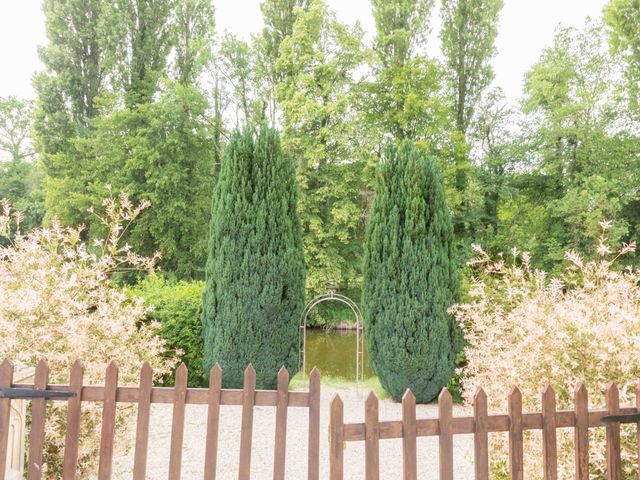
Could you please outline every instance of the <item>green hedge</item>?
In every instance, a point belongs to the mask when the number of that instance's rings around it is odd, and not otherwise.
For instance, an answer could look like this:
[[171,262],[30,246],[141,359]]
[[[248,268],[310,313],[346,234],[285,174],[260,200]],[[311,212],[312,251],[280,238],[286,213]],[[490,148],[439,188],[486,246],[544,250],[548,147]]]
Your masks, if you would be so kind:
[[[165,340],[169,349],[180,352],[179,356],[189,369],[188,386],[193,387],[207,386],[209,377],[203,372],[203,346],[201,322],[202,293],[204,288],[204,282],[200,281],[190,282],[182,281],[178,282],[170,281],[158,276],[151,276],[128,290],[132,294],[142,297],[152,309],[147,316],[148,321],[155,321],[159,323],[157,334]],[[174,375],[164,379],[167,384],[173,384]]]

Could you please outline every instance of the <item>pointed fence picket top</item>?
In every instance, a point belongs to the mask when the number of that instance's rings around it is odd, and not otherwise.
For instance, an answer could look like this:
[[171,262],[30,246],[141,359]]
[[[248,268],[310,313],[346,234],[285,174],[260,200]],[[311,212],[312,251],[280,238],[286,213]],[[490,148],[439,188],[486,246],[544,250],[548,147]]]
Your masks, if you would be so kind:
[[63,480],[75,480],[77,477],[76,469],[77,470],[79,442],[81,415],[81,401],[84,373],[84,366],[80,360],[76,360],[71,368],[69,384],[70,391],[76,395],[68,399],[67,416],[67,424],[65,438],[63,469],[62,476]]
[[[42,476],[43,453],[46,415],[46,402],[45,398],[32,399],[31,406],[32,406],[31,415],[31,425],[27,473],[28,480],[40,480]],[[49,369],[48,363],[45,359],[41,359],[38,363],[35,370],[34,385],[34,390],[46,390],[48,385]]]
[[169,468],[169,480],[180,480],[184,434],[184,426],[186,403],[186,397],[188,381],[188,370],[185,364],[182,362],[176,371],[174,389],[170,453]]
[[365,401],[365,474],[366,480],[379,480],[379,402],[377,397],[374,392],[370,392]]
[[488,421],[487,398],[486,394],[482,388],[478,388],[474,396],[473,406],[475,430],[474,433],[474,459],[475,479],[489,479],[488,456]]
[[[10,427],[11,398],[0,398],[0,452],[7,452]],[[5,359],[0,366],[0,388],[9,388],[12,386],[14,369],[13,363],[7,359]],[[6,469],[7,454],[4,455],[0,455],[0,480],[4,480]]]
[[98,480],[110,480],[112,468],[113,450],[115,435],[116,409],[116,403],[118,380],[119,370],[116,362],[112,361],[109,365],[106,370],[103,402],[103,406],[99,455]]
[[344,464],[343,460],[344,434],[344,408],[342,400],[338,394],[334,394],[330,406],[330,437],[329,441],[330,459],[330,480],[343,480],[343,475]]
[[240,450],[239,469],[238,480],[249,480],[250,476],[251,450],[252,446],[253,420],[253,415],[255,399],[256,379],[256,373],[252,364],[249,364],[245,370],[244,375],[241,433]]
[[136,426],[136,437],[134,459],[133,480],[145,480],[148,452],[149,428],[153,379],[153,370],[148,362],[144,362],[140,373],[138,406]]
[[522,396],[519,388],[514,387],[509,394],[508,399],[509,431],[509,460],[510,478],[514,480],[524,480],[524,462],[523,439],[522,410]]
[[[607,469],[607,477],[609,480],[620,479],[622,475],[621,460],[620,424],[615,422],[608,422],[606,428],[606,447]],[[607,411],[607,415],[617,415],[619,412],[619,392],[615,383],[611,382],[607,386],[605,392],[605,400]]]
[[320,372],[315,366],[311,371],[309,377],[309,403],[308,401],[309,415],[308,446],[308,480],[319,480],[320,462],[319,463],[320,443],[320,403],[321,395]]
[[554,389],[549,385],[543,389],[541,401],[542,409],[543,451],[543,467],[545,480],[557,480],[557,453],[556,422],[556,399]]
[[286,368],[282,366],[278,374],[277,381],[277,394],[276,417],[273,478],[275,480],[284,480],[285,476],[286,444],[287,421],[288,399],[289,374]]
[[403,480],[417,480],[417,435],[416,412],[416,398],[409,388],[407,389],[402,398],[402,422],[403,444]]
[[208,408],[207,413],[207,429],[205,449],[205,457],[204,480],[215,480],[216,475],[218,444],[219,416],[221,399],[221,393],[222,371],[217,363],[210,369],[207,403]]
[[439,460],[440,480],[453,480],[453,411],[452,396],[445,387],[441,392],[438,398],[439,426]]
[[574,433],[575,463],[575,476],[576,480],[588,480],[589,476],[589,442],[588,435],[589,423],[588,400],[588,393],[586,388],[582,383],[575,388],[573,401],[576,420],[575,424]]

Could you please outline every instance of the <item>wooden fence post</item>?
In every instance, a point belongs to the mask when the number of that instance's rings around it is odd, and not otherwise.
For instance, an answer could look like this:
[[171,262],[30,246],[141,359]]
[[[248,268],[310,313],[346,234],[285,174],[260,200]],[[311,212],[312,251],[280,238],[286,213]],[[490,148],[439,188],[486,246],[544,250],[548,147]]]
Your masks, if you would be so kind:
[[249,480],[250,476],[251,450],[252,446],[253,416],[256,382],[256,371],[250,363],[245,370],[244,375],[243,400],[240,449],[239,470],[239,480]]
[[343,468],[344,428],[343,403],[339,395],[335,394],[331,402],[330,409],[330,444],[329,448],[330,452],[330,480],[343,480],[344,473]]
[[[42,473],[43,454],[46,416],[46,398],[39,398],[31,400],[32,411],[29,447],[27,475],[28,480],[40,480]],[[47,388],[49,373],[49,367],[45,359],[41,359],[36,366],[34,381],[34,390],[46,390]]]
[[111,476],[116,414],[116,400],[118,380],[118,367],[115,361],[112,361],[106,370],[103,403],[103,407],[99,456],[98,480],[110,480]]
[[542,393],[542,416],[543,438],[543,448],[544,480],[557,480],[557,449],[556,426],[556,407],[555,392],[551,386],[547,386]]
[[[11,398],[2,398],[0,401],[0,480],[4,480],[5,478],[9,433],[10,429],[10,418]],[[14,368],[12,363],[7,359],[5,359],[0,366],[0,388],[11,388],[13,381],[13,372]]]
[[141,368],[138,394],[139,396],[137,410],[136,435],[134,459],[133,476],[134,480],[146,480],[146,471],[148,451],[149,426],[151,402],[153,371],[149,363],[145,362]]
[[371,391],[365,401],[365,474],[366,480],[379,480],[379,430],[378,423],[379,419],[378,415],[379,403],[375,394]]
[[[619,480],[621,477],[621,463],[620,424],[612,422],[606,425],[606,447],[607,469],[607,476],[608,480]],[[619,413],[619,392],[616,384],[612,382],[607,385],[605,393],[605,400],[608,415],[615,415]]]
[[473,409],[474,407],[474,458],[475,476],[476,480],[488,480],[489,476],[488,461],[488,425],[487,398],[486,394],[482,388],[478,388],[474,396]]
[[176,372],[174,387],[174,395],[172,417],[171,439],[169,465],[169,480],[180,480],[184,433],[184,424],[185,414],[186,396],[188,381],[188,370],[185,364],[181,363]]
[[453,441],[452,418],[452,396],[445,387],[440,394],[438,399],[439,421],[439,458],[440,480],[453,480]]
[[410,389],[407,389],[402,399],[402,419],[403,425],[402,429],[403,449],[403,480],[417,480],[417,444],[416,437],[417,433],[416,416],[416,399]]
[[205,455],[204,480],[215,480],[217,464],[218,435],[219,423],[219,417],[221,394],[222,371],[219,365],[215,364],[210,371],[208,397],[207,430],[206,436]]
[[80,361],[76,360],[71,369],[70,376],[70,391],[75,393],[75,397],[69,397],[67,411],[67,424],[65,438],[63,469],[62,480],[75,480],[77,467],[81,416],[81,399],[83,382],[84,368]]
[[318,369],[314,367],[310,373],[309,378],[309,419],[308,442],[308,480],[319,480],[319,464],[320,442],[320,406],[321,394],[320,373]]
[[274,455],[273,480],[284,480],[285,476],[286,446],[287,419],[288,401],[288,393],[289,375],[287,369],[283,366],[278,373],[277,382],[277,394],[276,417]]
[[575,459],[575,476],[576,480],[588,480],[589,476],[588,439],[589,418],[588,407],[588,394],[587,390],[583,384],[579,384],[574,391],[574,408],[576,419],[574,431]]
[[523,455],[522,411],[522,396],[520,390],[515,386],[511,391],[508,398],[508,412],[510,421],[509,432],[509,452],[510,478],[513,480],[524,480]]

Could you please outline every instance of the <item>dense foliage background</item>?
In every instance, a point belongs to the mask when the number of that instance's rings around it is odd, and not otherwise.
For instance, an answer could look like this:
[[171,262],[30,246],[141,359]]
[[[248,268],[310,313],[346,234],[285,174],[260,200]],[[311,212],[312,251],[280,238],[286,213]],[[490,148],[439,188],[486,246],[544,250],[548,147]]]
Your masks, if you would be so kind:
[[[474,240],[496,253],[516,244],[532,252],[536,265],[555,272],[568,248],[591,249],[602,217],[615,221],[610,242],[636,237],[640,226],[640,135],[638,3],[633,0],[611,0],[601,20],[592,20],[581,29],[561,29],[525,77],[525,96],[519,105],[508,104],[499,88],[493,86],[492,60],[502,0],[444,0],[439,3],[441,60],[426,55],[427,35],[436,7],[434,0],[372,0],[376,34],[369,44],[360,25],[343,25],[322,0],[265,0],[261,3],[265,27],[247,42],[215,26],[215,12],[209,0],[103,1],[46,1],[43,5],[49,42],[39,50],[45,69],[34,77],[35,103],[11,97],[0,99],[0,194],[22,212],[24,230],[59,219],[63,225],[87,224],[87,236],[99,235],[102,228],[86,210],[107,195],[106,185],[153,204],[128,234],[127,240],[141,255],[162,251],[161,265],[167,277],[188,281],[204,277],[211,195],[231,129],[246,123],[270,122],[282,130],[283,148],[295,158],[307,272],[307,297],[326,292],[329,284],[357,299],[361,292],[364,230],[374,196],[373,182],[384,138],[409,139],[435,158],[444,174],[447,200],[453,215],[455,236],[462,265]],[[311,322],[329,324],[339,313],[329,307],[316,312]]]

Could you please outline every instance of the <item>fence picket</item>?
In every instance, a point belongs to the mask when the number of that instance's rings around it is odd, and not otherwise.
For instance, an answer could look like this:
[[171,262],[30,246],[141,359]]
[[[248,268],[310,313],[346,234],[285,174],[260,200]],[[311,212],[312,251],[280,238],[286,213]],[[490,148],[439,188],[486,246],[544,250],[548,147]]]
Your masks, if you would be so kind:
[[330,443],[329,447],[330,453],[330,480],[343,480],[343,457],[344,435],[344,412],[343,403],[339,395],[335,394],[331,401],[330,410]]
[[256,383],[256,371],[250,363],[244,373],[243,403],[242,410],[241,438],[240,447],[239,474],[239,480],[249,480],[250,476],[251,448],[252,444],[253,419],[254,401]]
[[321,392],[320,377],[320,373],[318,369],[314,367],[310,373],[309,378],[309,419],[308,442],[308,480],[319,480],[320,425],[320,399]]
[[284,480],[285,476],[286,444],[287,421],[288,399],[288,393],[289,375],[287,369],[283,366],[278,373],[277,384],[278,399],[276,409],[276,425],[275,434],[274,457],[274,465],[273,476],[274,480]]
[[176,372],[174,387],[174,397],[172,417],[171,439],[169,465],[169,480],[180,480],[182,458],[184,434],[184,424],[186,404],[186,394],[188,382],[188,370],[185,364],[181,363]]
[[378,424],[379,420],[379,403],[375,394],[370,392],[365,401],[365,474],[366,480],[379,480],[379,428]]
[[222,372],[219,365],[215,364],[210,371],[208,397],[207,430],[205,452],[204,480],[215,480],[217,463],[218,434],[220,405]]
[[112,361],[106,369],[101,430],[101,435],[99,455],[98,480],[110,480],[111,476],[116,414],[116,399],[118,379],[118,367],[115,361]]
[[439,460],[440,480],[453,480],[453,436],[452,421],[453,415],[452,396],[445,387],[440,394],[438,400],[439,422]]
[[[620,479],[622,474],[621,465],[620,438],[620,424],[612,422],[607,424],[606,429],[606,447],[607,469],[607,476],[608,480],[616,480]],[[605,393],[605,401],[608,415],[615,415],[619,413],[619,392],[616,384],[612,382],[607,385]]]
[[488,414],[487,409],[487,398],[486,394],[482,388],[478,388],[474,396],[474,400],[473,404],[474,410],[474,456],[475,480],[488,480],[489,476],[488,461],[488,441],[487,418]]
[[511,391],[508,398],[509,430],[509,454],[510,476],[511,480],[524,480],[524,466],[522,422],[522,396],[520,390],[515,386]]
[[79,438],[81,417],[81,400],[84,371],[84,367],[80,361],[76,360],[71,369],[70,376],[70,391],[76,395],[68,399],[67,418],[64,453],[63,470],[62,476],[63,480],[75,480],[77,467],[78,457]]
[[407,389],[402,399],[402,420],[403,424],[402,428],[403,446],[403,480],[417,480],[417,442],[416,438],[417,434],[416,415],[416,399],[410,389]]
[[145,480],[146,476],[146,471],[148,451],[149,425],[150,418],[153,371],[149,363],[145,362],[141,368],[139,386],[139,392],[136,427],[136,435],[134,459],[133,476],[133,480]]
[[588,392],[583,384],[579,384],[574,392],[574,407],[576,419],[574,431],[575,461],[575,476],[576,480],[588,480],[589,476],[588,439],[589,414],[588,411]]
[[[27,475],[28,480],[39,480],[42,476],[42,468],[44,440],[46,416],[46,398],[38,398],[31,401],[32,410],[28,460]],[[34,390],[46,390],[48,382],[49,372],[49,368],[46,360],[42,359],[38,363],[35,370],[34,385]]]
[[[0,398],[0,480],[5,480],[6,465],[8,450],[8,443],[10,427],[10,420],[11,398]],[[13,372],[14,368],[12,363],[7,359],[5,359],[0,366],[0,388],[11,388],[13,381]]]
[[555,392],[551,386],[547,386],[542,392],[542,406],[543,440],[543,458],[544,480],[557,480],[557,450],[556,427],[556,407]]

